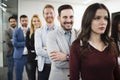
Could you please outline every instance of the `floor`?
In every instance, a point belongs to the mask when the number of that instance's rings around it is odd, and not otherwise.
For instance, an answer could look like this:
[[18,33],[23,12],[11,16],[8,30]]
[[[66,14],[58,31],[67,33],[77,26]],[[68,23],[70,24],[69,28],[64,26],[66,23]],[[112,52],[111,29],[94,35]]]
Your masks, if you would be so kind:
[[[5,68],[0,68],[0,80],[8,80],[7,77],[7,67],[3,67]],[[24,67],[23,79],[24,80],[28,80],[27,77],[26,72]],[[13,74],[14,78],[13,76],[14,79],[12,80],[15,80],[15,71]]]

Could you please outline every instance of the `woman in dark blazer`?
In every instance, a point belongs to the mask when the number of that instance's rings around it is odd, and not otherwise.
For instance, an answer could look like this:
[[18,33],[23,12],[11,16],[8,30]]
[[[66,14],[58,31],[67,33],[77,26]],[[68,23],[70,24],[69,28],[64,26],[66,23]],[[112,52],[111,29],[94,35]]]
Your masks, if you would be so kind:
[[36,54],[34,44],[34,34],[36,29],[41,27],[41,22],[39,16],[36,14],[34,14],[31,19],[31,24],[30,31],[27,32],[26,39],[26,46],[28,50],[28,55],[27,62],[28,60],[27,65],[29,69],[28,76],[30,80],[36,80],[36,71],[37,65]]

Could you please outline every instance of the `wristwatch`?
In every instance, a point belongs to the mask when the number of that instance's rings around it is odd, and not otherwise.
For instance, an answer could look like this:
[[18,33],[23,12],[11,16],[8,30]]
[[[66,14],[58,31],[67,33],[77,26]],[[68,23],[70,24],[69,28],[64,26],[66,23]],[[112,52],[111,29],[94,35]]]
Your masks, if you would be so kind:
[[68,53],[66,56],[66,60],[69,61],[70,57]]

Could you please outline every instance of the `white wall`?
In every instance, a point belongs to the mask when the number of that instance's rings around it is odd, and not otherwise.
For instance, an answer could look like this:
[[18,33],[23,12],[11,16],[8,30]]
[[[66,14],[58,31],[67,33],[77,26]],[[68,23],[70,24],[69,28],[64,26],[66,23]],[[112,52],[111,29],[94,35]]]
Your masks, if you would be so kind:
[[[40,17],[43,25],[45,24],[45,23],[42,13],[43,7],[47,4],[52,4],[55,8],[56,16],[57,18],[57,10],[60,5],[65,4],[67,4],[63,2],[64,3],[55,3],[54,1],[54,3],[37,0],[17,0],[19,1],[18,4],[18,16],[22,15],[20,14],[24,14],[28,15],[30,21],[32,15],[35,14],[39,14]],[[75,17],[74,28],[79,29],[80,29],[81,22],[82,16],[84,12],[84,11],[88,5],[80,5],[76,3],[77,4],[73,3],[75,4],[67,3],[69,4],[71,4],[73,6],[75,14],[74,12],[74,17],[75,15],[74,19]],[[115,12],[116,12],[120,11],[120,7],[119,6],[120,0],[108,0],[104,1],[104,3],[108,8],[110,11],[110,13]],[[56,19],[55,18],[55,23],[58,24],[59,24],[58,20]]]
[[108,0],[105,4],[108,8],[110,12],[110,13],[119,12],[120,12],[120,0]]

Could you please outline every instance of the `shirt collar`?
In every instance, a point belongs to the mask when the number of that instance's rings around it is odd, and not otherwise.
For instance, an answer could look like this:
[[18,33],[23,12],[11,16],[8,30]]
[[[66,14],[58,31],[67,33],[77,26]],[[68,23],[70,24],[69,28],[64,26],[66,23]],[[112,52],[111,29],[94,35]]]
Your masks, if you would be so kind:
[[56,28],[54,24],[52,28],[49,28],[46,24],[45,28],[47,31],[52,30],[56,30],[54,29]]
[[68,32],[69,33],[71,34],[73,32],[71,30],[69,31],[64,30],[61,26],[60,29],[60,30],[65,36]]
[[[23,27],[21,26],[22,31],[23,29]],[[27,28],[28,30],[28,25]]]
[[17,27],[14,28],[10,27],[11,30],[15,30],[16,28]]
[[[91,41],[88,41],[89,44],[95,48],[96,48],[92,43]],[[108,48],[108,43],[105,43],[105,45],[103,49],[104,51],[107,46]]]

